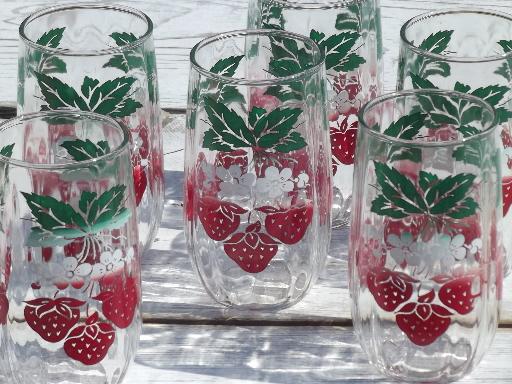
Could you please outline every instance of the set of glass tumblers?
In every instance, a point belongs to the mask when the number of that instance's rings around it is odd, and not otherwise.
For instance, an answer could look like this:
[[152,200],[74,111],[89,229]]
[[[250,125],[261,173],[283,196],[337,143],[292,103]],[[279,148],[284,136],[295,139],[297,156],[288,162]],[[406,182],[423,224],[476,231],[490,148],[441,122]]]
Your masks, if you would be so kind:
[[[382,95],[380,14],[377,0],[332,1],[254,0],[250,5],[247,29],[206,38],[192,49],[185,149],[185,232],[193,264],[207,292],[220,304],[251,310],[279,309],[295,304],[308,293],[326,262],[331,229],[350,225],[349,278],[355,332],[371,362],[388,376],[408,381],[454,381],[471,371],[483,357],[495,334],[508,256],[512,254],[511,236],[503,235],[512,217],[512,132],[511,128],[512,15],[476,9],[445,10],[420,16],[403,25],[397,93]],[[29,16],[20,27],[18,110],[23,115],[0,125],[0,342],[0,369],[13,383],[120,383],[135,353],[141,327],[140,257],[152,242],[160,220],[163,198],[163,156],[151,19],[139,11],[119,6],[81,4],[46,9]],[[477,37],[469,27],[477,23],[486,26]]]

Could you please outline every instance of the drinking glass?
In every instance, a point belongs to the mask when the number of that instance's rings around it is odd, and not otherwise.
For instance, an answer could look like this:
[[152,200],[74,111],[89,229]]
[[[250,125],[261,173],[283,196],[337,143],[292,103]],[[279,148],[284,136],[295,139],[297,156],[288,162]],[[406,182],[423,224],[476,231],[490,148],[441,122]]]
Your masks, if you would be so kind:
[[70,108],[107,115],[126,125],[131,132],[133,174],[139,223],[139,237],[143,249],[148,249],[151,245],[159,226],[163,209],[163,161],[162,138],[153,37],[153,24],[147,15],[137,10],[117,5],[87,4],[70,4],[42,9],[30,16],[20,25],[18,112],[22,113]]
[[[185,210],[188,244],[193,263],[206,290],[218,303],[243,308],[275,308],[289,306],[300,300],[312,286],[326,258],[330,235],[331,173],[329,134],[325,109],[324,56],[315,43],[309,38],[282,31],[255,30],[224,33],[204,40],[194,47],[191,53],[191,69],[187,118],[187,131],[185,160],[186,194]],[[283,101],[268,92],[284,93],[293,92],[295,97]],[[284,75],[275,74],[278,67]]]
[[[334,181],[333,204],[333,227],[343,227],[349,225],[352,194],[352,182],[354,158],[358,125],[357,113],[364,103],[381,94],[382,85],[381,72],[382,46],[379,0],[251,0],[249,8],[249,28],[260,28],[280,29],[308,36],[316,42],[326,55],[326,71],[328,86],[328,108]],[[294,92],[280,93],[271,89],[266,93],[283,101],[294,97]]]
[[0,348],[11,376],[9,382],[23,384],[77,383],[108,384],[120,383],[135,353],[141,329],[140,255],[128,129],[108,117],[88,112],[74,111],[50,111],[24,115],[5,122],[0,125],[0,262]]
[[[503,148],[502,157],[503,220],[499,229],[505,233],[504,244],[507,256],[504,265],[505,274],[509,274],[512,261],[512,228],[512,160],[512,129],[511,125],[512,111],[511,97],[512,33],[512,15],[478,8],[459,8],[438,11],[421,15],[408,21],[401,29],[401,39],[400,62],[398,74],[398,90],[405,89],[439,88],[457,91],[474,95],[483,99],[493,106],[496,110]],[[451,115],[450,119],[461,117]],[[473,28],[478,24],[478,29]]]
[[[429,89],[405,91],[380,97],[364,106],[359,114],[360,128],[356,157],[352,227],[349,250],[350,262],[350,290],[353,301],[352,314],[356,334],[371,363],[388,376],[408,382],[444,382],[456,380],[468,373],[479,363],[492,341],[497,327],[503,280],[500,265],[502,257],[499,227],[502,218],[500,174],[500,132],[496,124],[493,108],[480,98],[462,93]],[[454,111],[464,118],[465,124],[449,119]]]

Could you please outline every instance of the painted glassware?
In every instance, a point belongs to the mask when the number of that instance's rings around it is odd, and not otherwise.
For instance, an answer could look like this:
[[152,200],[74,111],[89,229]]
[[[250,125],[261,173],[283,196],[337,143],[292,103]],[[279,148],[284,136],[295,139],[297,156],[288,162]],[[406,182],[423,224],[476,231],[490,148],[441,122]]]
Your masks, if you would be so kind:
[[[301,299],[313,284],[326,257],[329,240],[331,192],[332,187],[329,139],[325,109],[325,95],[323,55],[311,39],[281,31],[238,31],[215,36],[199,43],[191,52],[191,70],[187,119],[186,164],[186,196],[185,209],[188,243],[193,263],[206,289],[215,300],[225,305],[260,308],[289,306]],[[269,94],[270,90],[278,92],[292,92],[296,95],[285,102]]]
[[[332,215],[334,227],[347,226],[350,221],[350,214],[354,158],[358,125],[357,113],[363,104],[381,93],[381,66],[382,48],[379,0],[251,0],[249,11],[249,28],[282,29],[308,36],[316,42],[326,55],[326,71],[328,87],[328,111],[331,140],[331,147],[334,179],[333,208]],[[283,101],[289,100],[294,97],[294,92],[281,92],[271,89],[266,93]]]
[[[415,90],[383,96],[367,104],[360,113],[361,130],[357,149],[352,227],[349,251],[350,261],[350,290],[353,301],[352,316],[356,333],[371,363],[387,375],[404,381],[445,382],[458,379],[473,369],[482,358],[493,339],[497,325],[503,278],[500,267],[502,257],[499,227],[502,216],[500,176],[500,137],[492,107],[479,98],[461,93],[432,90]],[[453,110],[464,120],[464,124],[451,120]]]
[[131,133],[133,173],[139,225],[139,236],[143,249],[149,248],[159,227],[163,203],[163,174],[162,139],[154,48],[152,35],[153,25],[151,20],[140,11],[116,5],[79,4],[46,8],[29,16],[20,26],[20,36],[18,112],[22,113],[69,108],[93,112],[109,116],[126,125]]
[[[503,221],[499,230],[509,234],[512,223],[512,211],[510,207],[512,203],[512,129],[511,125],[512,113],[511,71],[512,61],[512,15],[475,8],[461,8],[444,10],[422,15],[410,20],[402,27],[400,59],[397,89],[413,89],[436,88],[454,90],[470,94],[482,98],[495,108],[500,126],[503,150],[502,157]],[[504,244],[507,256],[504,265],[505,274],[509,275],[512,256],[512,236],[504,235]],[[458,121],[465,124],[461,117],[451,114],[448,121]],[[478,25],[478,31],[467,27]]]
[[60,382],[73,383],[119,384],[135,354],[141,328],[140,255],[128,129],[105,116],[88,112],[52,111],[25,115],[3,123],[0,127],[0,209],[0,325],[2,329],[1,348],[7,357],[13,383],[42,384]]

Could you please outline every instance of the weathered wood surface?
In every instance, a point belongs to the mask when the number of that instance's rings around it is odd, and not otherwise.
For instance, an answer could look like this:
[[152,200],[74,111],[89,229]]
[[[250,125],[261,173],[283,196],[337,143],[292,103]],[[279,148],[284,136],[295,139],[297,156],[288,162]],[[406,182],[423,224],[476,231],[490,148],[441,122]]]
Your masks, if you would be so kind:
[[[129,369],[124,384],[178,384],[183,383],[206,384],[252,384],[263,383],[274,384],[331,383],[362,384],[392,384],[390,380],[385,379],[369,365],[350,327],[279,327],[257,326],[217,326],[145,325],[135,363]],[[470,376],[457,383],[463,384],[499,384],[512,383],[510,364],[512,353],[512,329],[502,329],[498,333],[493,345],[482,362]]]
[[[153,19],[156,26],[154,34],[157,54],[162,107],[185,109],[189,67],[189,52],[191,47],[201,39],[210,34],[242,28],[246,26],[248,0],[144,0],[120,1],[104,0],[105,3],[120,3],[141,9]],[[410,18],[427,10],[434,10],[442,7],[469,6],[482,6],[507,12],[512,10],[512,0],[496,0],[486,1],[484,5],[481,0],[381,0],[383,24],[383,35],[385,51],[384,67],[385,71],[384,81],[386,90],[394,90],[396,78],[396,65],[398,58],[399,31],[402,24]],[[69,3],[69,0],[0,0],[0,101],[16,100],[16,85],[18,42],[18,24],[30,13],[40,8],[54,4]]]

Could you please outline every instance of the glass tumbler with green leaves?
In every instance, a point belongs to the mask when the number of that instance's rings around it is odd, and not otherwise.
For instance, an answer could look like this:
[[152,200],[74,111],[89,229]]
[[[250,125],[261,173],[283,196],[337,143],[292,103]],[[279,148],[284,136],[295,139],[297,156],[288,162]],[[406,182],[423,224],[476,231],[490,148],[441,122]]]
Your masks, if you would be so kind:
[[[382,86],[381,71],[382,45],[379,0],[250,0],[248,28],[259,28],[284,30],[308,36],[318,44],[325,54],[326,73],[328,86],[328,111],[330,129],[334,184],[332,219],[334,227],[343,227],[349,224],[352,193],[352,177],[358,125],[357,113],[363,104],[380,94]],[[289,59],[288,65],[269,69],[277,76],[286,76],[301,66],[301,61],[294,61],[297,57],[297,52],[287,47],[279,52],[280,58]],[[300,93],[293,89],[271,87],[262,97],[275,97],[282,101],[292,100],[300,97]]]
[[[159,227],[163,203],[163,162],[162,139],[155,56],[153,42],[153,24],[149,17],[138,10],[116,5],[88,4],[68,4],[43,9],[29,16],[20,26],[20,44],[18,86],[18,113],[24,113],[69,108],[93,112],[109,116],[126,125],[131,133],[132,163],[141,246],[144,250],[150,246]],[[84,146],[75,152],[77,161],[101,155],[92,148]]]
[[[260,309],[290,306],[302,299],[312,286],[325,262],[329,242],[332,180],[329,133],[327,126],[324,57],[323,53],[311,39],[284,31],[248,30],[217,35],[202,41],[191,51],[191,68],[187,117],[187,132],[185,162],[186,192],[185,210],[188,245],[192,261],[205,288],[215,300],[227,306]],[[271,69],[288,65],[290,60],[279,55],[286,47],[295,51],[305,69],[297,68],[287,76],[275,76]],[[293,89],[300,97],[283,101],[276,97],[265,95],[269,89]]]
[[[2,368],[9,376],[8,382],[16,384],[84,383],[97,384],[119,384],[135,355],[141,329],[140,254],[131,160],[129,130],[108,117],[88,112],[74,111],[49,111],[29,114],[4,122],[0,127],[0,274],[0,348],[4,362]],[[82,148],[94,149],[98,155],[76,160]]]
[[[407,382],[448,382],[457,380],[469,373],[483,358],[495,335],[503,287],[501,236],[500,228],[502,217],[500,155],[501,140],[493,108],[480,98],[457,92],[429,89],[404,91],[382,96],[364,106],[360,114],[360,132],[357,149],[351,234],[349,250],[350,262],[350,285],[354,329],[371,363],[387,376]],[[440,121],[438,105],[445,106],[444,116],[451,110],[470,111],[464,124],[457,121]]]
[[[512,110],[511,93],[512,69],[512,15],[494,11],[476,8],[459,8],[437,11],[417,16],[404,24],[401,30],[401,45],[397,89],[416,89],[437,88],[462,92],[482,98],[495,108],[501,136],[503,149],[501,161],[502,169],[503,219],[500,230],[505,232],[504,245],[507,255],[501,268],[507,275],[511,272],[512,248],[512,208]],[[433,115],[431,124],[460,124],[464,126],[464,134],[469,137],[476,131],[471,122],[474,111],[462,108],[453,108],[448,105],[434,104],[430,106],[439,112]],[[468,164],[478,164],[486,154],[476,150],[464,159]]]

